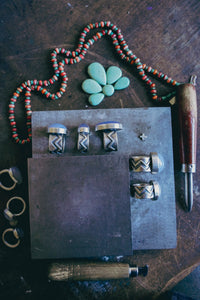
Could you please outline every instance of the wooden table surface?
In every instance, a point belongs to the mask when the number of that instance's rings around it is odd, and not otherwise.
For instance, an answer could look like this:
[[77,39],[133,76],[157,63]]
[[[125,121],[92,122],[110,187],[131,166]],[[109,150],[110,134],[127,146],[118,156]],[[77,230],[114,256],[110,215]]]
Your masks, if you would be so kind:
[[[21,168],[24,179],[23,184],[11,192],[0,191],[0,223],[1,233],[9,225],[3,216],[3,210],[8,199],[13,195],[22,195],[28,202],[27,191],[27,180],[26,161],[31,155],[31,145],[25,146],[16,145],[11,138],[11,131],[8,120],[8,103],[13,93],[20,84],[29,79],[49,79],[53,73],[50,61],[50,53],[56,47],[64,47],[71,50],[75,49],[80,33],[86,25],[92,22],[110,21],[118,26],[130,48],[142,62],[165,73],[180,82],[187,82],[191,74],[199,75],[200,69],[199,57],[200,51],[200,2],[196,0],[187,1],[183,0],[154,1],[148,0],[125,1],[105,0],[95,1],[89,0],[85,1],[21,0],[1,0],[0,7],[0,73],[1,77],[0,94],[0,169],[16,165]],[[155,298],[172,287],[189,273],[200,263],[200,238],[199,229],[200,207],[199,142],[197,148],[197,172],[194,176],[194,204],[192,212],[188,213],[184,211],[182,204],[183,188],[183,176],[180,171],[178,147],[177,108],[172,106],[176,195],[177,217],[177,248],[168,250],[135,251],[132,257],[123,258],[123,261],[138,265],[149,264],[149,273],[147,277],[140,277],[129,280],[123,280],[107,282],[81,283],[61,283],[55,284],[48,282],[45,272],[44,262],[34,262],[30,261],[29,242],[28,210],[20,221],[25,233],[25,239],[17,249],[9,249],[0,240],[0,296],[14,296],[18,299],[75,299],[134,299]],[[82,92],[80,87],[81,83],[86,77],[86,69],[89,63],[97,61],[105,66],[116,65],[120,67],[125,75],[129,76],[131,84],[129,88],[104,100],[98,107],[103,108],[129,108],[154,106],[144,86],[134,73],[131,67],[119,59],[109,38],[104,38],[93,45],[89,50],[85,58],[81,63],[65,67],[69,80],[67,91],[60,100],[48,101],[39,94],[34,94],[32,98],[32,110],[57,110],[88,109],[87,95]],[[23,97],[18,100],[16,111],[17,124],[21,133],[25,133]],[[169,91],[169,87],[158,84],[158,93],[162,95]],[[197,80],[197,96],[200,91]]]

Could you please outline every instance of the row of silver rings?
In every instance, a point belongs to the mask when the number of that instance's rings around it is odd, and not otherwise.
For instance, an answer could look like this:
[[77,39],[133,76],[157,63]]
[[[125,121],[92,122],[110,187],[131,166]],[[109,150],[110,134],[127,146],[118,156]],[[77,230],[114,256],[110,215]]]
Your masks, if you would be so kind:
[[[117,131],[122,130],[123,128],[122,124],[118,122],[108,121],[106,122],[98,123],[95,127],[95,131],[98,132],[102,132],[103,134],[103,142],[104,150],[107,151],[117,151],[118,149],[118,142]],[[48,127],[49,141],[49,152],[52,153],[63,153],[65,149],[65,137],[67,133],[67,129],[64,125],[60,124],[53,124]],[[87,152],[89,149],[89,141],[90,129],[88,125],[86,124],[81,124],[78,128],[78,134],[77,147],[78,151],[82,152],[83,153]]]

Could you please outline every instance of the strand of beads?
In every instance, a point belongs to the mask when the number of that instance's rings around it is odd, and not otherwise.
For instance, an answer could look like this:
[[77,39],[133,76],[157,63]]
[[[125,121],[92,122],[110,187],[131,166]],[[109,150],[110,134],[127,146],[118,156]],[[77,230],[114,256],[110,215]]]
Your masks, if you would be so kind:
[[[68,79],[66,72],[64,70],[64,65],[71,65],[79,62],[84,59],[87,52],[92,45],[104,36],[109,36],[112,40],[113,45],[120,58],[134,67],[140,77],[146,85],[146,87],[150,89],[151,98],[155,101],[165,101],[170,99],[175,93],[175,91],[164,96],[158,98],[155,82],[154,84],[147,74],[156,77],[164,82],[173,86],[177,86],[180,84],[166,75],[146,65],[141,63],[139,58],[130,50],[122,34],[120,29],[109,21],[103,22],[88,24],[84,29],[80,36],[77,48],[73,51],[66,50],[63,48],[55,48],[51,55],[51,60],[54,72],[54,75],[48,80],[29,80],[21,84],[13,94],[9,104],[9,118],[12,129],[12,136],[16,143],[22,144],[29,143],[31,140],[32,135],[31,130],[31,117],[32,113],[31,108],[31,92],[39,92],[48,99],[55,100],[62,97],[65,92],[67,87]],[[15,116],[15,105],[21,93],[25,92],[25,99],[26,123],[28,135],[26,139],[20,139],[17,130]],[[59,90],[55,94],[48,91],[47,88],[59,80],[60,77],[61,82]],[[91,31],[99,29],[100,27],[100,31],[95,33],[91,38],[87,38]],[[58,62],[57,55],[65,55],[64,59]]]

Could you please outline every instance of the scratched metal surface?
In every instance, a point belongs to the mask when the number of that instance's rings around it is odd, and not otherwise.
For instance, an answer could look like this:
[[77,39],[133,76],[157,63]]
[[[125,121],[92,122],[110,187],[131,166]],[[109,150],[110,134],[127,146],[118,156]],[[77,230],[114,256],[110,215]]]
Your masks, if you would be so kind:
[[[32,118],[33,137],[32,152],[34,158],[41,158],[42,165],[42,158],[54,158],[57,156],[48,152],[48,140],[47,127],[53,123],[60,123],[64,125],[68,128],[68,135],[66,139],[66,152],[61,155],[63,157],[81,155],[76,149],[77,137],[77,128],[81,123],[85,123],[89,125],[91,130],[90,139],[90,151],[86,154],[82,154],[82,156],[99,155],[107,156],[115,158],[116,155],[128,156],[133,155],[148,155],[152,152],[156,152],[163,158],[164,164],[164,168],[161,172],[154,175],[150,173],[136,173],[130,172],[130,183],[146,182],[147,183],[151,180],[157,181],[161,188],[161,195],[157,201],[145,200],[136,200],[130,197],[131,205],[132,237],[133,250],[150,249],[163,249],[176,247],[176,217],[175,200],[173,158],[171,121],[171,113],[170,108],[162,107],[158,108],[115,109],[102,109],[90,110],[34,112]],[[118,140],[119,144],[118,151],[107,153],[103,150],[102,143],[102,135],[95,132],[94,129],[96,124],[107,120],[121,122],[123,126],[123,130],[118,132]],[[146,137],[144,141],[139,138],[142,132]]]

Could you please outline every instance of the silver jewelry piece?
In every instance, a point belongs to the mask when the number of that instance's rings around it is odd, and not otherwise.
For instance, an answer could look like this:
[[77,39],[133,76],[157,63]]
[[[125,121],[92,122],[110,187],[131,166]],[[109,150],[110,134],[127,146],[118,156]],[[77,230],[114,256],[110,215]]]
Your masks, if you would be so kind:
[[[23,198],[15,196],[15,197],[10,198],[7,203],[6,208],[4,211],[4,215],[7,220],[9,221],[11,226],[16,226],[17,222],[16,217],[18,217],[23,214],[26,208],[26,204]],[[11,210],[10,206],[11,202],[16,202],[16,206],[17,205],[17,201],[20,201],[22,205],[22,208],[17,213],[13,213]]]
[[122,130],[123,128],[122,124],[118,122],[108,121],[107,122],[103,122],[96,125],[95,130],[96,131],[102,131],[103,133],[103,139],[104,149],[107,151],[117,151],[118,149],[118,142],[117,131]]
[[[17,228],[8,228],[3,232],[2,237],[3,243],[7,246],[11,248],[15,248],[20,245],[20,240],[23,238],[24,234],[22,230],[23,229]],[[10,232],[12,233],[14,238],[17,241],[14,243],[12,243],[8,241],[9,234]]]
[[0,171],[0,175],[5,174],[3,173],[8,173],[9,176],[13,182],[13,185],[11,186],[5,186],[1,181],[0,183],[0,187],[7,191],[9,191],[15,188],[16,184],[21,184],[22,182],[22,176],[20,170],[16,167],[12,167],[9,169],[5,169]]
[[49,152],[52,153],[63,153],[65,149],[65,137],[67,132],[67,128],[64,125],[56,123],[57,124],[53,124],[48,127],[49,141]]
[[86,124],[81,124],[78,128],[78,134],[77,149],[81,152],[87,152],[89,149],[89,137],[90,129],[88,125]]
[[131,187],[131,194],[133,198],[138,199],[147,199],[156,200],[159,198],[161,190],[159,184],[155,181],[151,181],[148,183],[140,183],[132,184]]
[[163,161],[159,155],[155,152],[151,152],[149,156],[131,156],[129,160],[130,168],[133,172],[150,172],[153,174],[155,174],[159,172],[163,169],[164,165]]

